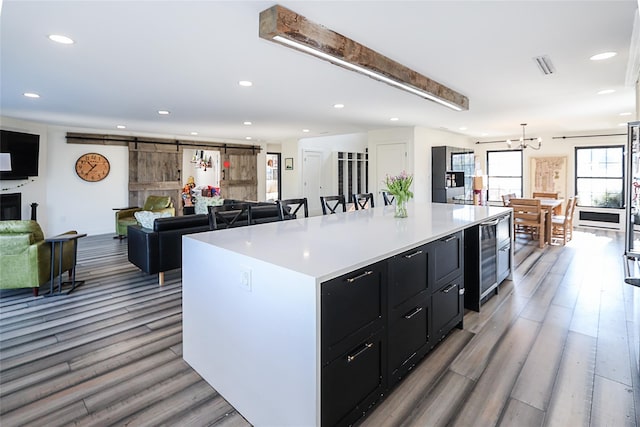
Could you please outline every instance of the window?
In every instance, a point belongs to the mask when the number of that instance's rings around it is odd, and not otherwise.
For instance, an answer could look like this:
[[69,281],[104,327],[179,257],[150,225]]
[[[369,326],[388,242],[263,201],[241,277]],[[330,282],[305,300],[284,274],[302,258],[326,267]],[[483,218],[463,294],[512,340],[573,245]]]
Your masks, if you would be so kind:
[[576,181],[575,186],[578,197],[578,205],[583,206],[596,207],[623,208],[624,156],[623,146],[608,146],[606,147],[576,147]]
[[464,196],[465,200],[472,200],[473,198],[472,180],[475,173],[475,157],[474,152],[463,152],[459,153],[451,153],[451,171],[464,171]]
[[487,151],[488,197],[488,201],[497,201],[502,202],[501,196],[504,194],[515,193],[517,197],[522,197],[522,150],[509,150],[505,151]]

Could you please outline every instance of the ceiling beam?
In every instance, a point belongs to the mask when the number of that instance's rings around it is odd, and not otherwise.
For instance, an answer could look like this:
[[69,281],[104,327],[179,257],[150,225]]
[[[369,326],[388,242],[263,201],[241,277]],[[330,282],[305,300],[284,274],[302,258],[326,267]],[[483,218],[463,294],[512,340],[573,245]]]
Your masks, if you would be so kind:
[[288,46],[328,61],[344,68],[359,72],[373,78],[422,97],[436,102],[458,111],[468,110],[469,102],[467,97],[403,65],[353,40],[313,22],[298,14],[278,4],[261,12],[259,22],[259,34],[261,38]]

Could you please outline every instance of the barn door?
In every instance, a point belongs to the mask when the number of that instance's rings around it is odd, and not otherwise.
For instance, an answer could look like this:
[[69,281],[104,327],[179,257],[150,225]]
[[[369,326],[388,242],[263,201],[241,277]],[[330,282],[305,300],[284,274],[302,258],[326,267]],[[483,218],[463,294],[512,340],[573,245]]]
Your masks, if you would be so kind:
[[143,206],[147,197],[151,195],[157,195],[170,196],[176,211],[176,215],[182,215],[181,191],[183,178],[181,174],[183,150],[181,146],[147,143],[129,143],[129,206]]

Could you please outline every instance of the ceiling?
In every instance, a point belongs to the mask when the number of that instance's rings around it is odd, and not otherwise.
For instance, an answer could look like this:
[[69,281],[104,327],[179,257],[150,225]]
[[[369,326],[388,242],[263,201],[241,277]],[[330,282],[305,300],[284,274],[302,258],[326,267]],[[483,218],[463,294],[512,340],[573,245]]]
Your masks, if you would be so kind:
[[[258,14],[276,2],[256,1],[45,1],[3,0],[0,20],[0,112],[3,116],[58,125],[108,130],[125,134],[164,134],[187,140],[193,131],[205,139],[275,142],[285,139],[360,132],[390,127],[417,126],[444,129],[478,139],[506,138],[521,135],[520,123],[528,122],[527,135],[620,130],[619,123],[633,119],[619,114],[635,111],[635,88],[625,83],[637,1],[283,1],[278,3],[469,97],[469,111],[458,112],[327,62],[258,37]],[[531,58],[548,54],[557,71],[545,76]],[[65,34],[76,41],[71,45],[56,44],[47,39],[49,34]],[[589,61],[591,55],[607,51],[617,51],[616,57],[602,61]],[[254,82],[252,87],[239,87],[240,79]],[[40,99],[25,98],[24,92],[37,92]],[[602,89],[615,89],[613,94],[597,95]],[[170,110],[169,116],[158,115],[160,109]],[[337,102],[346,105],[343,109],[332,108]]]

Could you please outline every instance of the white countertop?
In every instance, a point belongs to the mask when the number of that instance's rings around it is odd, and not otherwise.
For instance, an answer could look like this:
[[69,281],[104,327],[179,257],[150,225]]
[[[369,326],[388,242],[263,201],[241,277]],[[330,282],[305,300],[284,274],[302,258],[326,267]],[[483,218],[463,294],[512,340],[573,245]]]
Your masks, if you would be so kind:
[[394,218],[394,206],[383,207],[331,215],[276,222],[237,228],[185,235],[184,239],[194,239],[229,251],[313,277],[321,282],[389,257],[500,215],[511,212],[510,208],[435,203],[421,204],[410,202],[408,208],[409,218]]

